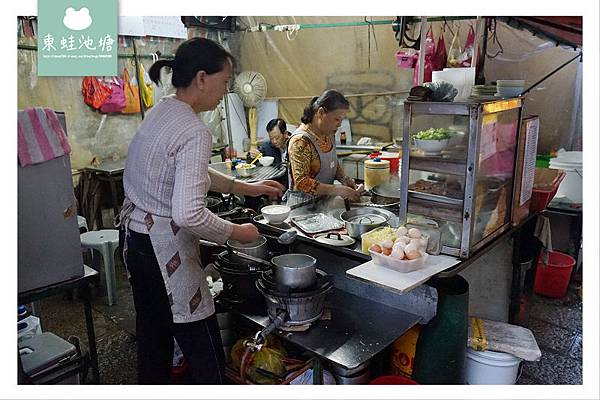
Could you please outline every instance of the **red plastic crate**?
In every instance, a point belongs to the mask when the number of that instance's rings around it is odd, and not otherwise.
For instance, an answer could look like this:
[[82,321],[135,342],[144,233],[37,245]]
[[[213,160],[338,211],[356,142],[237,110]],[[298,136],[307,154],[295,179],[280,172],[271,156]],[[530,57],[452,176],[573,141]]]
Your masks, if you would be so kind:
[[543,211],[554,197],[555,196],[561,182],[564,179],[565,175],[564,171],[546,168],[536,168],[536,174],[534,186],[532,193],[532,199],[530,207],[530,213],[537,213]]

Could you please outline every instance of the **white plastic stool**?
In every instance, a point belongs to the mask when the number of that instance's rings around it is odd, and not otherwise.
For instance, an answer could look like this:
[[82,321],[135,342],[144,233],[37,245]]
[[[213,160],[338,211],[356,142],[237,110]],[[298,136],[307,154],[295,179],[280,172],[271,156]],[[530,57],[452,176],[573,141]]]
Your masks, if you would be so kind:
[[119,230],[109,229],[106,230],[90,231],[80,234],[82,249],[94,249],[100,252],[102,256],[106,282],[109,307],[116,303],[116,281],[114,257],[115,250],[118,248],[119,242]]
[[85,232],[89,231],[86,219],[85,217],[77,215],[78,227],[81,232],[82,227],[84,229],[84,233]]

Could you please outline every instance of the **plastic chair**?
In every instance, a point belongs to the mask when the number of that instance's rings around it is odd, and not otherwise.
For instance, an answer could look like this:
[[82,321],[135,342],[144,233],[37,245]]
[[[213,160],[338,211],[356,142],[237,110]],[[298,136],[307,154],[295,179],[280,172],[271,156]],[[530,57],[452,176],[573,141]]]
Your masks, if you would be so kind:
[[108,303],[111,306],[116,303],[116,281],[114,255],[115,251],[118,247],[119,243],[119,230],[109,229],[105,230],[91,231],[80,234],[82,249],[94,249],[101,253],[103,260],[103,264],[106,280]]
[[80,233],[83,233],[89,231],[86,218],[78,215],[77,218],[78,226]]

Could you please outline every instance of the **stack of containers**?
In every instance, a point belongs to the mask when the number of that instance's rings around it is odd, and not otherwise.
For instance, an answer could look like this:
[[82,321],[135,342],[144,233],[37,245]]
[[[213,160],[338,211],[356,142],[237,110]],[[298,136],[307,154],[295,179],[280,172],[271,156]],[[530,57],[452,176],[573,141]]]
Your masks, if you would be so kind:
[[555,196],[557,198],[565,197],[574,203],[582,203],[582,190],[583,172],[582,151],[559,151],[556,158],[551,159],[549,166],[552,169],[560,169],[564,171],[566,175],[561,183]]
[[510,97],[517,97],[522,93],[524,89],[525,81],[523,80],[497,80],[497,84],[496,87],[497,91],[496,93],[496,97],[503,97],[501,98]]

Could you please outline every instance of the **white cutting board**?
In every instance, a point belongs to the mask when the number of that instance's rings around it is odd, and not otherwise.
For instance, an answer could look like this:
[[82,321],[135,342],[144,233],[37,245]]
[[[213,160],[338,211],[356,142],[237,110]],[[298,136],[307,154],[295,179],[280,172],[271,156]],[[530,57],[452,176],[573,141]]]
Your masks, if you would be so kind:
[[454,257],[442,255],[436,256],[429,256],[424,267],[416,271],[405,273],[400,272],[384,267],[376,265],[373,261],[370,261],[345,271],[350,277],[371,283],[381,287],[395,291],[404,294],[425,282],[432,276],[453,266],[461,262],[460,260]]

